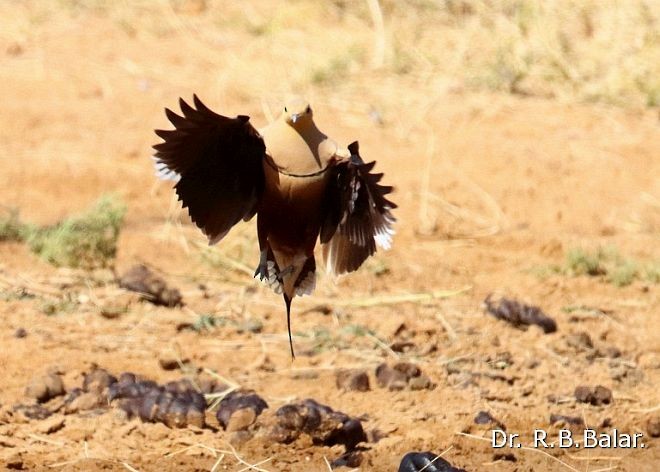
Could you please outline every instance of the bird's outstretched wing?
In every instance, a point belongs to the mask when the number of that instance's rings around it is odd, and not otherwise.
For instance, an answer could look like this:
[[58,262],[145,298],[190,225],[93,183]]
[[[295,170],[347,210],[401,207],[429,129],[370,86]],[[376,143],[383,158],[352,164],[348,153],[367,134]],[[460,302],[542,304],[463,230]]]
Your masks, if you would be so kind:
[[390,211],[397,206],[385,197],[392,191],[392,187],[378,184],[384,174],[370,173],[376,162],[364,163],[360,156],[358,142],[349,144],[350,158],[340,162],[332,168],[324,205],[324,219],[321,227],[320,238],[323,248],[324,259],[328,271],[336,275],[354,271],[370,256],[375,253],[377,245],[385,249],[389,248],[394,231],[392,227],[395,219]]
[[242,219],[249,220],[256,212],[264,188],[264,176],[262,164],[265,154],[265,145],[260,135],[249,122],[249,116],[240,116],[229,118],[215,113],[205,106],[195,94],[193,108],[181,98],[179,102],[183,117],[166,108],[166,115],[175,128],[174,130],[155,130],[156,134],[165,141],[154,146],[156,166],[160,173],[177,182],[175,186],[176,192],[193,221],[208,237],[211,245],[224,237],[234,225]]

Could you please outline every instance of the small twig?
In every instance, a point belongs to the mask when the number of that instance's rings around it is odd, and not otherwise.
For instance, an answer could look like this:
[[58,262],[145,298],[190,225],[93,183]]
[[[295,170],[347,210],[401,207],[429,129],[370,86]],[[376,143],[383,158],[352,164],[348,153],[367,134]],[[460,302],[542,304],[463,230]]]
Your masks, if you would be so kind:
[[619,461],[623,459],[623,457],[617,456],[588,456],[590,457],[576,456],[572,455],[570,459],[577,460],[586,461],[597,460],[601,460],[606,461],[604,460],[613,461]]
[[453,341],[457,340],[458,336],[453,328],[446,319],[441,313],[436,313],[436,317],[440,322],[442,324],[450,339]]
[[224,460],[225,454],[221,454],[210,470],[210,472],[215,472],[223,460]]
[[400,355],[392,350],[390,347],[376,336],[370,333],[367,333],[367,337],[371,339],[382,349],[396,360],[400,360]]
[[432,460],[421,469],[420,468],[420,472],[421,472],[428,468],[429,467],[436,461],[454,447],[452,446],[451,446],[448,448],[440,454],[435,456],[436,457]]
[[656,405],[656,406],[644,409],[631,409],[631,412],[644,413],[649,413],[654,412],[660,410],[660,404]]
[[237,472],[243,472],[246,470],[255,470],[261,472],[268,472],[268,470],[257,467],[259,465],[265,462],[267,462],[273,459],[272,456],[258,463],[254,464],[250,464],[241,458],[238,454],[235,448],[229,443],[227,443],[233,454],[236,459],[241,463],[246,466],[246,467]]
[[127,463],[125,462],[120,462],[125,468],[132,472],[139,472],[139,471]]
[[274,458],[272,457],[268,457],[270,458],[265,459],[254,464],[248,464],[245,462],[241,461],[242,463],[246,463],[248,465],[247,466],[237,471],[238,472],[244,472],[244,471],[253,469],[255,470],[262,471],[266,469],[261,469],[256,466],[258,466],[270,461]]

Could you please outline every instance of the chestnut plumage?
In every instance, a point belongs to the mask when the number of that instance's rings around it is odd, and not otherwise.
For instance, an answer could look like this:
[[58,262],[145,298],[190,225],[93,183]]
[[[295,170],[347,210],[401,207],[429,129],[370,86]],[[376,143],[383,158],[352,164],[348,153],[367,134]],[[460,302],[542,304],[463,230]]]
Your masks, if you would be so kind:
[[157,174],[160,178],[176,181],[175,190],[194,223],[202,230],[211,244],[218,243],[239,220],[249,221],[256,213],[260,258],[255,274],[285,299],[291,353],[293,357],[290,323],[290,308],[293,297],[311,294],[315,286],[316,263],[313,252],[319,239],[323,249],[323,257],[328,273],[338,275],[354,271],[380,247],[389,248],[395,220],[391,212],[397,206],[386,197],[393,188],[379,184],[383,174],[372,173],[375,162],[365,163],[360,156],[358,143],[354,142],[344,150],[317,128],[310,105],[299,97],[289,101],[278,119],[260,130],[254,129],[248,116],[226,117],[211,111],[195,94],[192,107],[180,98],[181,116],[168,109],[165,113],[175,129],[155,131],[164,141],[154,146]]

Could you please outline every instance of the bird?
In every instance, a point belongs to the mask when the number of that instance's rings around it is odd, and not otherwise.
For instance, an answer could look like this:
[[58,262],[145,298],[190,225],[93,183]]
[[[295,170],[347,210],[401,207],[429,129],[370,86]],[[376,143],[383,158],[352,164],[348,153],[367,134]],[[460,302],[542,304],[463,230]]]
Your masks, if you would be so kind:
[[287,101],[279,117],[263,128],[255,128],[247,115],[223,116],[211,110],[194,94],[192,105],[179,98],[180,115],[165,107],[165,114],[175,129],[168,130],[156,129],[155,134],[163,140],[153,146],[156,175],[161,179],[175,181],[174,190],[193,223],[207,236],[210,246],[221,241],[237,223],[257,217],[259,260],[254,276],[268,284],[275,293],[282,294],[285,303],[287,327],[291,356],[295,358],[291,328],[291,303],[294,297],[312,294],[316,284],[315,247],[320,243],[326,271],[334,276],[356,271],[378,248],[390,249],[395,221],[392,211],[398,206],[388,198],[394,187],[379,184],[383,174],[372,172],[376,162],[365,163],[359,153],[359,142],[355,141],[343,148],[321,131],[314,122],[312,107],[303,97],[294,97]]

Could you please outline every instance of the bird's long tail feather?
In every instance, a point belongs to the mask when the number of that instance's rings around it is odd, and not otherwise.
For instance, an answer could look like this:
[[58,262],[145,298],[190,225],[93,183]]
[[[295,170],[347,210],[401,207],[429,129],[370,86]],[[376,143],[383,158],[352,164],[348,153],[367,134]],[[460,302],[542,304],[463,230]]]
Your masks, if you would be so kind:
[[292,359],[295,359],[295,356],[293,346],[291,330],[290,314],[291,304],[291,298],[289,298],[284,292],[283,297],[285,302],[287,314],[287,325],[290,347],[290,348]]

